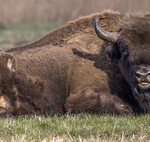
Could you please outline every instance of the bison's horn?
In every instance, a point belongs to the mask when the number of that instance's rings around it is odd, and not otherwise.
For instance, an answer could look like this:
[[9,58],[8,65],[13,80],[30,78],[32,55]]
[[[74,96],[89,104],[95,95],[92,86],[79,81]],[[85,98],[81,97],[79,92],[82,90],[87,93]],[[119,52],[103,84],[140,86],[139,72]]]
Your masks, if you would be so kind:
[[110,42],[114,43],[115,42],[117,41],[119,34],[120,33],[114,32],[108,32],[103,29],[99,26],[99,22],[100,23],[98,19],[95,19],[94,22],[94,27],[95,31],[98,36],[99,37],[104,40]]

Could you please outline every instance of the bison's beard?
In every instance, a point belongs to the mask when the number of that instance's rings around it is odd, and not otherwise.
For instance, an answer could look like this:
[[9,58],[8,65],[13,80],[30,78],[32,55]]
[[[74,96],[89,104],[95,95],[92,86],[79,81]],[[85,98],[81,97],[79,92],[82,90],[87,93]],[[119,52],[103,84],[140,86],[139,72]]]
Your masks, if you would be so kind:
[[140,87],[142,86],[139,87],[139,85],[136,87],[137,91],[138,92],[141,99],[142,100],[150,100],[150,84],[146,85],[148,86],[144,86]]
[[148,91],[146,92],[144,92],[140,93],[142,104],[144,109],[144,113],[149,113],[150,111],[150,92]]
[[150,113],[150,89],[143,91],[137,89],[137,88],[133,91],[133,95],[135,99],[139,105],[140,113]]
[[144,92],[140,93],[140,95],[142,100],[148,100],[146,101],[150,100],[150,92],[146,91],[148,92]]

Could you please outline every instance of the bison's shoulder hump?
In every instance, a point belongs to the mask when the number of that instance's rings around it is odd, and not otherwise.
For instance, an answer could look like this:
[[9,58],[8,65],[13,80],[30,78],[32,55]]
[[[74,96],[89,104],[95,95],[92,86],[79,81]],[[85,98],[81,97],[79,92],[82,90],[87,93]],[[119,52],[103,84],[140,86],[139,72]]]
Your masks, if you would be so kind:
[[[94,41],[93,40],[93,38],[97,38],[97,37],[94,31],[93,24],[93,20],[97,18],[100,19],[101,23],[101,27],[108,31],[116,31],[117,28],[119,23],[119,20],[122,16],[117,12],[116,12],[108,10],[101,13],[97,13],[86,16],[81,17],[73,21],[68,22],[67,24],[51,32],[39,40],[28,45],[12,49],[8,50],[9,51],[25,50],[25,49],[38,47],[43,46],[50,44],[55,46],[67,46],[67,45],[72,43],[77,42],[79,43],[84,41],[86,38],[91,43],[91,40]],[[92,42],[93,43],[95,42]]]

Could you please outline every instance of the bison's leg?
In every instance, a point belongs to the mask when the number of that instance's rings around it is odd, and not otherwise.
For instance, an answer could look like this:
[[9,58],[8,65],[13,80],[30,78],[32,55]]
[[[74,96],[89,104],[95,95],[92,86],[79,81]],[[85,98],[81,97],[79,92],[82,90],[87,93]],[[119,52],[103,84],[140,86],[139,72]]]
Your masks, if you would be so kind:
[[90,112],[93,113],[100,113],[117,114],[127,114],[131,113],[132,110],[131,109],[128,105],[124,103],[116,96],[110,95],[111,94],[101,93],[95,92],[94,89],[90,88],[87,88],[75,94],[72,94],[67,98],[65,106],[66,111],[72,113]]

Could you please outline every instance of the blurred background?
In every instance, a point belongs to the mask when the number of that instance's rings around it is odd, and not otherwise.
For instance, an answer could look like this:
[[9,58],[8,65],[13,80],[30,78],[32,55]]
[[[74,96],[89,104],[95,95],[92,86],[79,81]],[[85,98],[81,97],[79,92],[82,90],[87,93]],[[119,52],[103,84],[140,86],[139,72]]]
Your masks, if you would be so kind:
[[122,13],[137,11],[137,12],[142,11],[146,12],[150,10],[150,0],[0,0],[0,22],[3,23],[31,23],[29,22],[36,23],[49,23],[54,22],[63,23],[69,20],[71,20],[77,18],[77,17],[90,14],[90,13],[99,12],[105,9],[111,9],[116,10]]
[[150,0],[0,0],[0,42],[1,48],[6,49],[23,44],[25,44],[33,41],[36,40],[52,30],[64,24],[68,21],[75,19],[79,17],[87,15],[92,13],[104,11],[102,10],[107,9],[111,9],[117,11],[118,11],[123,14],[129,12],[149,12],[150,10]]

